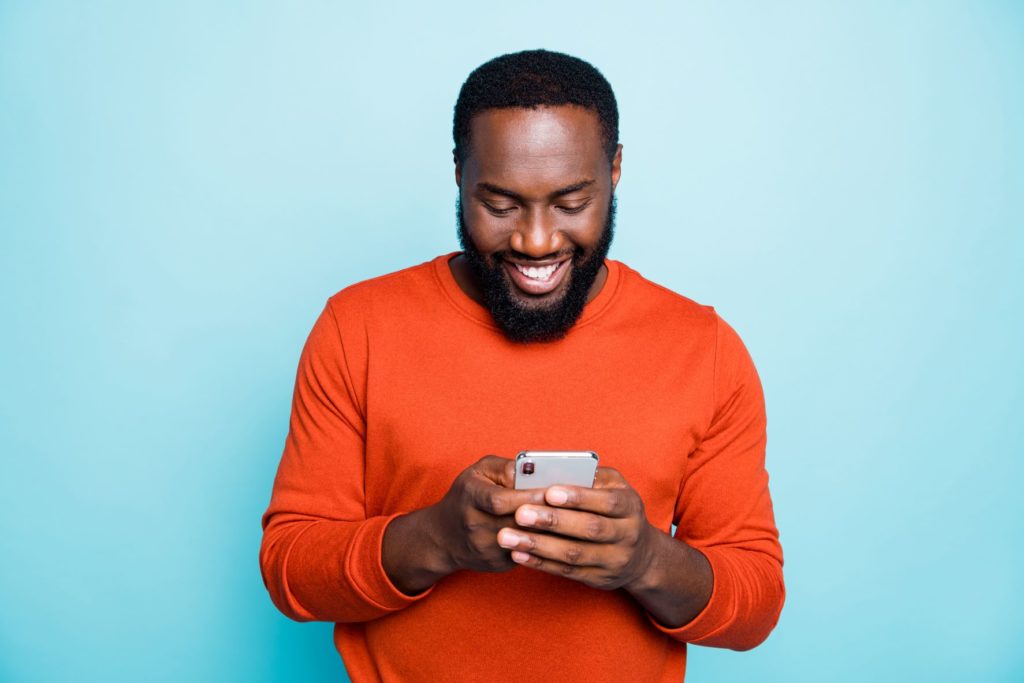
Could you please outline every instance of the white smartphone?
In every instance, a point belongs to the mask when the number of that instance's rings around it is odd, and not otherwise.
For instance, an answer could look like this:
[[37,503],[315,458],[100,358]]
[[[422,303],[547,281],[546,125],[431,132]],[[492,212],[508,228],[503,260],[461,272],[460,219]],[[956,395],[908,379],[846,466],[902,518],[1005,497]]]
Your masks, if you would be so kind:
[[545,488],[558,484],[585,487],[592,487],[595,479],[598,462],[598,455],[590,451],[524,451],[517,454],[515,461],[515,489],[524,489]]

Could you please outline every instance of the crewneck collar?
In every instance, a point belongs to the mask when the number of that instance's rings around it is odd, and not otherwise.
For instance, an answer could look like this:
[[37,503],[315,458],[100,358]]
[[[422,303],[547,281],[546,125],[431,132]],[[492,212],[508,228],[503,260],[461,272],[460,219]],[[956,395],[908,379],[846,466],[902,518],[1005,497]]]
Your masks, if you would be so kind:
[[[488,309],[468,296],[457,283],[451,271],[450,260],[463,252],[455,251],[435,258],[432,262],[434,273],[439,285],[450,302],[458,311],[476,322],[493,329],[500,331]],[[610,259],[604,259],[608,272],[607,277],[601,289],[595,298],[586,304],[580,317],[570,330],[569,335],[575,330],[588,324],[607,310],[617,293],[621,280],[620,263]]]

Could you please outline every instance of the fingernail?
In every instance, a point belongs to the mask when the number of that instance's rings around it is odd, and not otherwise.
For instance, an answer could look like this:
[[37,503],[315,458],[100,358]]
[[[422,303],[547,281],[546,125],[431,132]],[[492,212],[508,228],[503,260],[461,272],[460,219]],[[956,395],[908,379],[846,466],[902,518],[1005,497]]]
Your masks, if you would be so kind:
[[517,515],[517,521],[523,524],[530,525],[534,524],[536,521],[538,516],[536,511],[528,508],[521,508]]
[[525,563],[529,558],[529,554],[519,551],[513,551],[511,554],[511,558],[514,562],[519,563]]
[[521,537],[513,532],[503,528],[498,535],[498,542],[501,547],[506,548],[513,548],[517,546],[521,540]]
[[553,504],[565,504],[568,500],[568,493],[566,490],[559,488],[549,488],[546,497],[549,502]]

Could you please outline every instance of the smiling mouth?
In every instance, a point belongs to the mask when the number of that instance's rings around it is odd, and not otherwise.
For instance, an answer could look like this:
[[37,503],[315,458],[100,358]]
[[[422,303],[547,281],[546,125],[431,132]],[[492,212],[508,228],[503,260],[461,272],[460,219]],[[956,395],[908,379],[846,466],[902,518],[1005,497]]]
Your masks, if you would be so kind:
[[541,296],[551,293],[561,284],[570,268],[571,258],[566,258],[561,261],[540,266],[529,266],[504,260],[503,264],[512,281],[521,292],[533,296]]

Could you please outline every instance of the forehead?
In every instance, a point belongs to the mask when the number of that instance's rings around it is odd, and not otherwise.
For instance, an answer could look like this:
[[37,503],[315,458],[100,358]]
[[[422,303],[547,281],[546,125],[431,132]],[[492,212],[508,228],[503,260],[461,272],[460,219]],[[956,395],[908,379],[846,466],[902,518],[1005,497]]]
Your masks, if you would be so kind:
[[549,176],[554,182],[563,182],[567,176],[596,176],[607,163],[598,115],[589,109],[569,105],[552,107],[491,109],[474,116],[470,124],[470,152],[466,162],[466,172],[490,181],[499,180],[509,183],[531,179],[538,182]]

